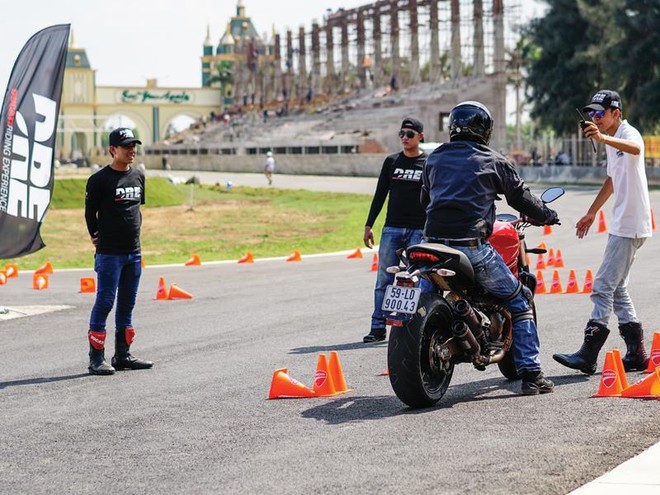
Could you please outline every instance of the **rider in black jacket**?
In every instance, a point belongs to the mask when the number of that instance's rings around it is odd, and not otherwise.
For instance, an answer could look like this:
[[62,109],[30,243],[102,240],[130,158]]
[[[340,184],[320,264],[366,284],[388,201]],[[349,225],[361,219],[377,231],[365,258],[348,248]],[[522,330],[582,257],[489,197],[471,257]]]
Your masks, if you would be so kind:
[[531,193],[512,165],[505,157],[488,147],[493,124],[489,110],[480,102],[468,101],[459,104],[451,112],[449,118],[450,142],[439,147],[428,157],[424,171],[421,201],[427,213],[424,235],[427,241],[445,244],[464,253],[473,265],[477,282],[491,293],[501,298],[511,313],[513,322],[513,349],[516,368],[523,380],[521,393],[528,395],[552,392],[554,385],[542,374],[539,357],[539,343],[537,329],[529,303],[531,294],[513,275],[501,257],[487,241],[492,231],[495,218],[495,201],[501,193],[506,199],[508,204],[525,215],[542,224],[558,223],[557,214]]

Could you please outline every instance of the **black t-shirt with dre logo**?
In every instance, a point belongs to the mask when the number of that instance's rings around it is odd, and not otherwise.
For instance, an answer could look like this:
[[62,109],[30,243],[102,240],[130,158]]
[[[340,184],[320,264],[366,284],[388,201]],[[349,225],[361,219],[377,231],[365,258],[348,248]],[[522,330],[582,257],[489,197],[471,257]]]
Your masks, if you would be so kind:
[[121,172],[106,166],[89,178],[86,186],[85,217],[89,234],[93,237],[98,231],[98,241],[95,252],[102,254],[117,254],[134,253],[140,251],[140,230],[142,218],[140,209],[140,205],[145,203],[145,178],[142,172],[132,167],[127,171]]

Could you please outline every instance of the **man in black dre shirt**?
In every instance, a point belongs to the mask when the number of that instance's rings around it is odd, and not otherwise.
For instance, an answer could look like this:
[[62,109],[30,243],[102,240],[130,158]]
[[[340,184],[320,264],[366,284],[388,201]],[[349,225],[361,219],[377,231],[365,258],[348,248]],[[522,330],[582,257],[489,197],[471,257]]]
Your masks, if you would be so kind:
[[362,338],[365,343],[381,341],[386,338],[386,313],[381,309],[387,285],[391,285],[394,280],[394,275],[386,272],[387,267],[400,264],[396,251],[421,242],[426,215],[420,203],[420,197],[422,173],[426,158],[426,154],[420,150],[419,144],[424,139],[422,122],[413,118],[404,118],[399,134],[403,150],[387,157],[384,161],[365,226],[363,241],[368,248],[372,248],[374,244],[374,234],[372,228],[389,194],[386,217],[380,239],[378,256],[379,260],[370,333]]
[[[109,134],[109,150],[113,162],[90,177],[86,185],[85,218],[91,240],[96,248],[95,261],[95,270],[97,274],[97,295],[91,314],[88,335],[89,345],[89,373],[97,375],[112,375],[116,370],[152,368],[153,363],[133,357],[129,351],[135,335],[132,319],[141,272],[140,228],[142,219],[140,205],[145,203],[145,177],[141,171],[131,166],[135,158],[137,144],[141,144],[129,128],[117,128]],[[110,366],[105,360],[104,352],[106,333],[106,321],[115,301],[115,293],[117,301],[115,316],[115,353]]]

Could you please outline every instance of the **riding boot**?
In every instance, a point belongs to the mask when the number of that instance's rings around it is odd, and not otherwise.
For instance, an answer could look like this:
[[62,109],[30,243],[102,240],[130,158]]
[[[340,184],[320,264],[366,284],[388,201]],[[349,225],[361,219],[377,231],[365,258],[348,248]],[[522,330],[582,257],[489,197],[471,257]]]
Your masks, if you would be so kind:
[[563,365],[572,369],[579,370],[590,375],[595,373],[598,355],[609,334],[609,329],[605,326],[597,322],[590,320],[587,324],[584,333],[585,334],[583,343],[580,349],[574,354],[554,354],[553,359]]
[[106,362],[104,356],[104,345],[106,333],[104,332],[95,332],[90,330],[88,333],[88,338],[90,346],[89,355],[89,373],[95,375],[111,375],[115,373],[115,369]]
[[648,357],[644,347],[643,336],[643,328],[639,322],[629,322],[619,326],[619,331],[627,346],[627,351],[622,360],[625,371],[643,371],[647,368]]
[[147,369],[152,368],[153,362],[140,359],[135,357],[130,354],[130,346],[135,336],[135,330],[131,326],[117,331],[115,335],[115,354],[112,359],[112,365],[118,370],[132,369],[130,370]]

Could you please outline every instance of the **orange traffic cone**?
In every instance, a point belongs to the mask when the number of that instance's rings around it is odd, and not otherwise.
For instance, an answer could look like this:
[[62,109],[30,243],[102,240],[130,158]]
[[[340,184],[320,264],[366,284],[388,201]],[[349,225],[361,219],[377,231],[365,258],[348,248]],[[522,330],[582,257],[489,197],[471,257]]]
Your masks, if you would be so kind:
[[5,285],[7,282],[7,276],[4,270],[2,271],[0,271],[0,285]]
[[651,209],[651,217],[652,227],[652,231],[654,231],[656,230],[656,226],[653,209]]
[[613,358],[614,362],[617,369],[618,375],[622,386],[622,390],[625,390],[629,386],[626,373],[625,368],[622,361],[621,354],[619,349],[612,349]]
[[606,355],[602,373],[598,392],[592,396],[594,397],[620,397],[623,389],[617,366],[612,353],[610,350]]
[[95,283],[95,279],[93,278],[81,278],[80,281],[80,293],[94,293],[96,292]]
[[287,368],[276,369],[274,372],[269,393],[268,399],[289,398],[307,398],[316,396],[315,392],[296,380],[289,376]]
[[185,262],[185,266],[197,266],[201,265],[201,258],[196,254],[191,254],[191,257]]
[[547,293],[547,289],[544,281],[543,274],[541,270],[538,270],[536,275],[537,281],[536,289],[535,293],[538,294],[543,294]]
[[542,270],[546,269],[546,263],[544,259],[543,254],[538,254],[537,257],[536,269],[538,270]]
[[169,294],[166,285],[164,277],[160,277],[159,279],[156,297],[154,298],[157,300],[167,300]]
[[548,255],[546,263],[547,267],[554,266],[555,262],[555,258],[554,249],[552,248],[550,248],[548,252]]
[[37,274],[52,274],[53,272],[52,264],[48,260],[44,265],[37,269],[34,273]]
[[342,393],[350,391],[347,386],[337,351],[331,351],[329,361],[329,369],[335,389],[337,393]]
[[146,264],[144,256],[142,256],[141,259],[141,267],[143,270],[146,266]]
[[583,286],[582,293],[590,293],[592,292],[593,282],[593,277],[591,269],[587,269]]
[[545,225],[544,228],[543,235],[551,235],[552,233],[552,227],[549,225]]
[[33,277],[33,289],[38,290],[42,290],[48,288],[48,276],[44,274],[34,274]]
[[5,269],[6,277],[9,278],[13,278],[18,277],[18,266],[15,264],[7,264],[6,266],[5,264]]
[[554,264],[555,268],[562,268],[565,266],[564,263],[561,251],[560,249],[557,249]]
[[168,296],[167,300],[180,299],[191,299],[194,297],[190,293],[180,288],[174,283],[170,285],[170,287]]
[[352,253],[347,256],[347,259],[352,259],[363,258],[363,256],[361,251],[358,247],[355,252]]
[[245,255],[238,260],[238,263],[254,263],[254,258],[252,253],[251,252],[247,252]]
[[575,271],[574,270],[570,270],[566,289],[565,293],[580,293],[579,288]]
[[600,209],[599,214],[598,233],[603,233],[607,232],[607,228],[605,218],[604,212]]
[[553,294],[559,294],[563,293],[563,287],[560,278],[558,270],[554,270],[552,279],[551,284],[550,293]]
[[329,372],[326,354],[320,353],[318,357],[317,367],[314,378],[314,383],[312,388],[316,395],[322,397],[333,396],[337,394],[331,374]]
[[374,254],[370,271],[375,272],[379,271],[378,270],[379,262],[378,258],[378,254]]
[[541,242],[540,244],[536,246],[537,249],[541,249],[546,250],[547,248],[546,244],[544,243],[546,242]]
[[626,397],[645,398],[660,397],[660,367],[654,370],[651,374],[636,383],[631,385],[622,392],[621,396]]
[[651,349],[649,353],[649,358],[647,368],[643,371],[647,373],[652,373],[656,368],[660,367],[660,332],[655,332],[653,337]]
[[288,262],[292,262],[301,261],[302,259],[300,251],[296,250],[294,250],[292,254],[285,260]]

